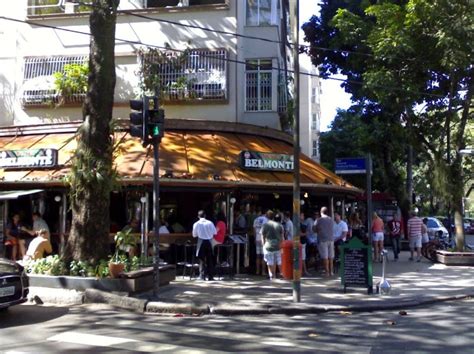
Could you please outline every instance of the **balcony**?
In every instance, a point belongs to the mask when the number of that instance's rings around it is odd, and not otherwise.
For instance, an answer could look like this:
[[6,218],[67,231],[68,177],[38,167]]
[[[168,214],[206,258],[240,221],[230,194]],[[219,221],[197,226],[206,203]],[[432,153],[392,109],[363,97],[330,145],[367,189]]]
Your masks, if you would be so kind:
[[[223,5],[227,5],[227,0],[127,0],[122,0],[119,6],[119,11],[132,10],[157,9],[161,8],[166,9],[183,9],[202,6]],[[28,0],[28,16],[39,16],[65,14],[76,14],[90,11],[90,6],[78,4],[78,1],[70,0]]]
[[85,91],[80,89],[73,90],[66,95],[61,95],[56,87],[55,80],[56,82],[55,73],[63,73],[68,65],[74,64],[81,65],[87,64],[88,56],[62,56],[40,57],[28,57],[24,59],[22,93],[22,102],[24,106],[43,106],[60,103],[77,104],[82,103],[85,97]]
[[[147,77],[154,76],[155,78],[154,82],[158,82],[161,99],[166,102],[178,102],[182,101],[201,102],[213,100],[223,101],[227,100],[228,95],[227,88],[227,59],[228,55],[226,50],[222,49],[214,50],[199,49],[188,51],[185,56],[171,52],[159,56],[154,54],[144,54],[141,56],[142,68],[147,68],[144,73]],[[153,90],[150,86],[148,89]]]

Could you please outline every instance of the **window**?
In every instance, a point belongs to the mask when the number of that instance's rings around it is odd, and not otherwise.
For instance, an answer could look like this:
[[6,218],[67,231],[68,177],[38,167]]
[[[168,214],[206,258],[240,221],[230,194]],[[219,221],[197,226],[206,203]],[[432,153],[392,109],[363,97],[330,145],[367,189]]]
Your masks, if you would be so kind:
[[[29,105],[48,104],[52,102],[56,102],[58,98],[58,93],[55,87],[55,81],[54,74],[57,72],[63,72],[66,64],[77,64],[82,65],[87,63],[89,56],[80,55],[82,56],[63,56],[41,57],[27,57],[24,61],[24,66],[22,92],[23,105]],[[82,102],[85,96],[83,93],[76,93],[72,92],[67,99],[69,103]]]
[[311,126],[312,130],[317,130],[318,121],[317,120],[317,115],[318,114],[314,113],[312,115],[312,124]]
[[276,18],[277,12],[277,8],[276,8],[278,0],[247,0],[246,14],[248,26],[267,26],[276,24],[277,20]]
[[427,226],[429,228],[439,228],[439,227],[436,221],[431,219],[428,219]]
[[227,51],[223,49],[214,50],[200,49],[190,50],[184,58],[178,56],[176,52],[165,53],[168,59],[164,62],[157,63],[157,58],[152,55],[144,55],[141,60],[152,64],[157,72],[158,79],[161,84],[162,99],[166,101],[218,99],[222,100],[227,98]]
[[272,59],[257,59],[255,60],[246,60],[246,111],[268,111],[272,110]]
[[312,88],[311,102],[314,103],[316,103],[316,88]]
[[144,8],[175,7],[183,7],[203,5],[226,4],[225,0],[142,0]]
[[313,140],[312,143],[312,156],[315,157],[315,156],[319,156],[319,144],[318,140]]
[[55,14],[66,13],[71,13],[86,12],[90,11],[90,7],[86,5],[83,5],[75,3],[71,0],[28,0],[28,16],[41,15]]

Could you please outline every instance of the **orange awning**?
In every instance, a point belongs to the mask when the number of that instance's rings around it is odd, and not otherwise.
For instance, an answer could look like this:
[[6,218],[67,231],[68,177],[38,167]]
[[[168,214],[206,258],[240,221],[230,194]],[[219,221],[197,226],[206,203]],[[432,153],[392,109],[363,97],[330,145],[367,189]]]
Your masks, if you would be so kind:
[[[262,135],[239,132],[238,128],[233,131],[217,131],[189,130],[182,128],[167,131],[160,146],[160,173],[163,185],[229,186],[242,186],[263,187],[280,186],[290,188],[293,181],[293,174],[287,172],[244,170],[239,164],[239,153],[247,150],[292,155],[293,148],[290,142],[283,139],[274,138],[269,134]],[[0,150],[8,150],[53,148],[58,150],[58,166],[50,169],[28,169],[14,170],[8,169],[0,170],[0,184],[34,183],[39,184],[62,185],[62,180],[68,172],[76,145],[76,133],[63,131],[55,132],[53,128],[50,133],[44,130],[42,134],[26,133],[14,136],[0,135]],[[132,138],[125,130],[115,134],[115,140],[119,143],[115,155],[115,165],[123,184],[151,184],[153,173],[153,156],[151,148],[144,148],[138,138]],[[301,185],[305,187],[338,190],[357,194],[361,191],[304,155],[300,156]]]

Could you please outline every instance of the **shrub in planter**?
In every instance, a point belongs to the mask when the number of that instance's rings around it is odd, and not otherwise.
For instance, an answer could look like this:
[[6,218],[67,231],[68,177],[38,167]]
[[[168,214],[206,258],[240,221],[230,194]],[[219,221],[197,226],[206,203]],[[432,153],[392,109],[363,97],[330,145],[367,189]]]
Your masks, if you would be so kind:
[[136,246],[136,242],[135,238],[131,233],[132,229],[130,228],[125,231],[118,231],[114,238],[115,244],[115,251],[109,263],[109,268],[110,274],[112,278],[117,278],[126,268],[128,260],[126,253],[129,249]]

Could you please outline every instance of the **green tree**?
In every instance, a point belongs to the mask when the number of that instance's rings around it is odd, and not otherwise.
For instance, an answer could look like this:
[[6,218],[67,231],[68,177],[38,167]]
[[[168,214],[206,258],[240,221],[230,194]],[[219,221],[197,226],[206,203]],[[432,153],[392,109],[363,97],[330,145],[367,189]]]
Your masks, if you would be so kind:
[[84,121],[78,132],[78,144],[74,158],[72,170],[70,174],[71,204],[73,216],[71,230],[68,240],[65,257],[68,260],[85,260],[95,263],[109,254],[110,200],[110,193],[113,187],[114,177],[112,159],[113,145],[111,125],[115,83],[116,82],[114,49],[115,45],[115,33],[117,10],[120,0],[93,0],[90,17],[90,28],[91,34],[89,64],[88,89],[83,109],[83,117]]
[[[405,127],[408,146],[413,145],[419,152],[425,152],[433,172],[433,187],[455,211],[456,236],[458,248],[463,249],[462,228],[462,207],[463,185],[461,156],[458,152],[467,145],[466,125],[473,115],[474,67],[471,62],[474,51],[474,2],[467,0],[450,1],[444,0],[366,1],[353,1],[349,3],[342,1],[323,1],[320,18],[313,17],[304,27],[306,38],[311,44],[310,53],[315,64],[320,65],[322,74],[326,76],[338,72],[348,75],[349,81],[344,88],[352,94],[352,99],[362,105],[378,105],[383,112],[391,112],[387,117],[387,126]],[[322,50],[318,47],[327,47],[334,51]]]

